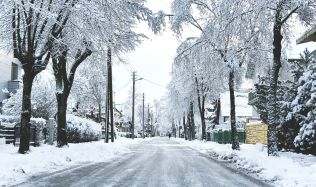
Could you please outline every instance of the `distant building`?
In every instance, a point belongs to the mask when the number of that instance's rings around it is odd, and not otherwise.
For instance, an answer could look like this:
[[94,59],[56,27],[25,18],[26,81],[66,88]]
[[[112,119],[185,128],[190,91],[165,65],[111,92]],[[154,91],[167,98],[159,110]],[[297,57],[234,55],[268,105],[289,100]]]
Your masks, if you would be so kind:
[[9,95],[5,93],[3,93],[2,89],[6,89],[10,92],[15,93],[18,88],[20,87],[21,79],[21,66],[19,62],[13,58],[12,58],[0,53],[0,108],[2,105],[2,103],[4,99],[8,98]]
[[[246,89],[244,90],[235,91],[235,104],[236,118],[242,119],[245,121],[249,119],[258,119],[259,117],[258,113],[256,112],[255,108],[248,104],[249,96],[250,89]],[[225,123],[229,123],[230,121],[230,96],[229,92],[224,92],[226,93],[221,94],[221,105],[219,122],[220,124]]]
[[296,43],[299,44],[310,42],[316,42],[316,26],[313,27],[302,35],[299,39],[297,39]]

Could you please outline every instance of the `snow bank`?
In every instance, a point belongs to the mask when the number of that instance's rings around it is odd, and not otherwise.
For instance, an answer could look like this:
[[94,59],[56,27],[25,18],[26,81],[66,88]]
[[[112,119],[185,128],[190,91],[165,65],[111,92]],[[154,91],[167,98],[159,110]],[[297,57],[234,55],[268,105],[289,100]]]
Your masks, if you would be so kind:
[[87,164],[87,163],[105,162],[112,160],[130,151],[129,147],[130,147],[144,140],[140,139],[135,139],[135,140],[123,138],[119,138],[113,143],[106,144],[102,141],[89,143],[73,144],[69,144],[69,147],[62,148],[58,148],[54,146],[44,145],[40,147],[30,147],[31,150],[29,154],[23,155],[17,153],[18,148],[11,145],[0,145],[0,186],[10,185],[19,183],[34,175],[37,175],[42,172],[51,172],[69,167],[71,166]]
[[196,150],[202,153],[210,155],[214,158],[232,163],[236,167],[244,170],[264,180],[271,182],[276,186],[297,187],[316,186],[316,157],[311,155],[306,155],[294,153],[280,153],[280,157],[271,157],[267,156],[267,152],[263,145],[255,145],[243,144],[240,151],[233,151],[230,144],[218,144],[214,142],[207,142],[195,141],[189,142],[182,139],[176,139],[179,143],[187,145]]

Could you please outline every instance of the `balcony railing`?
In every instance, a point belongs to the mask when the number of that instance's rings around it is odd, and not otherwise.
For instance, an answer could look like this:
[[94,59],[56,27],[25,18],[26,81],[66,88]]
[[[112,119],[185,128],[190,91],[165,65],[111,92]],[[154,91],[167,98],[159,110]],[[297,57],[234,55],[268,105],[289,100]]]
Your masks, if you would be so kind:
[[19,80],[16,80],[12,81],[8,81],[8,91],[14,93],[16,93],[17,89],[18,90],[20,86],[20,81]]

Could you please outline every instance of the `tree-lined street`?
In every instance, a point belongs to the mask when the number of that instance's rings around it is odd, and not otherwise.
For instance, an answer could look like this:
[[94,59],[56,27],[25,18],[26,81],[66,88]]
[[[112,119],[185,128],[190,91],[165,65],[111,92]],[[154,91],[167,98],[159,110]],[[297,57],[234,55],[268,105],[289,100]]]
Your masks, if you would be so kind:
[[52,173],[43,174],[37,177],[33,177],[32,181],[17,185],[22,187],[41,186],[102,186],[169,186],[174,187],[197,186],[240,186],[245,187],[268,186],[262,182],[247,176],[233,169],[227,168],[224,163],[220,163],[203,154],[193,150],[189,147],[179,144],[175,141],[164,138],[156,138],[141,144],[133,146],[132,153],[125,154],[114,162],[108,163],[98,163],[89,165],[85,165]]
[[316,0],[8,0],[0,0],[0,186],[194,186],[267,186],[262,181],[274,186],[316,186]]

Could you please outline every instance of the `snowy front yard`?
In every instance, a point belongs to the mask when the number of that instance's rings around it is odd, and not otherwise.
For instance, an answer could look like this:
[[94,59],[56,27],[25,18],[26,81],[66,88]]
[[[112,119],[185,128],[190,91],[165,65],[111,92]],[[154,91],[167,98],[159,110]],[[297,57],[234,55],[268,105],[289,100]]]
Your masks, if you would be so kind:
[[135,140],[123,138],[119,138],[113,143],[106,144],[102,141],[87,143],[73,144],[69,144],[69,147],[62,148],[58,148],[55,146],[43,145],[39,147],[31,147],[31,152],[25,155],[18,154],[17,152],[18,148],[11,145],[0,145],[0,186],[16,184],[25,180],[29,177],[40,174],[42,172],[50,172],[81,164],[85,164],[93,162],[107,162],[119,157],[126,153],[130,152],[129,146],[130,147],[144,140],[141,139],[135,139]]
[[291,186],[300,187],[316,187],[316,156],[291,153],[280,153],[280,157],[268,157],[266,149],[261,145],[255,145],[243,144],[240,151],[233,151],[230,144],[220,144],[213,142],[190,141],[185,141],[182,139],[174,139],[180,143],[186,145],[204,154],[210,155],[218,160],[230,162],[233,166],[243,170],[250,174],[267,181],[272,182],[276,186],[293,187]]

